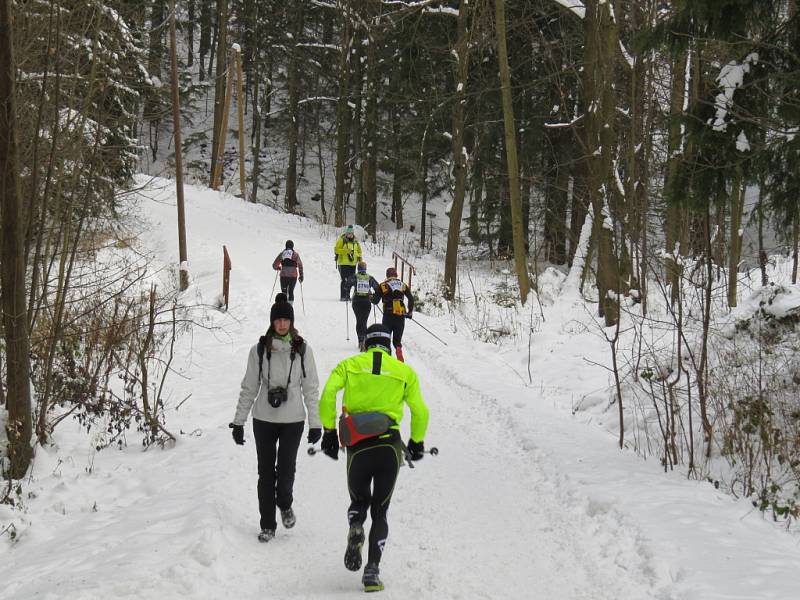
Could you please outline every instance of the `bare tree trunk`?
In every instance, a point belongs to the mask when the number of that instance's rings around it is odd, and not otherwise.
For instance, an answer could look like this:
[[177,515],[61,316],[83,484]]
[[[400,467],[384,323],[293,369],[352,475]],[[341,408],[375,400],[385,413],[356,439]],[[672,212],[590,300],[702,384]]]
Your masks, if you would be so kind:
[[[3,353],[0,353],[0,407],[1,407],[7,410],[5,389],[4,380],[2,374],[3,373],[2,364]],[[0,335],[4,335],[0,331]]]
[[[251,149],[252,157],[251,191],[250,200],[253,204],[257,202],[261,168],[260,163],[261,139],[261,130],[262,116],[260,103],[262,100],[259,92],[262,63],[260,50],[256,50],[254,62],[252,86],[253,110],[252,124],[253,132],[251,141],[252,145]],[[263,95],[267,95],[267,81]]]
[[683,113],[686,81],[686,71],[688,56],[687,51],[682,51],[674,59],[672,65],[672,82],[670,100],[670,121],[668,133],[668,159],[664,186],[667,193],[667,202],[665,232],[666,236],[666,248],[665,267],[667,284],[670,288],[670,301],[674,305],[680,293],[682,272],[680,257],[685,256],[688,250],[688,221],[685,209],[678,203],[676,190],[674,189],[681,161],[680,151],[682,147],[682,132],[678,117]]
[[[350,70],[351,74],[350,93],[352,112],[350,120],[350,136],[352,145],[351,160],[347,170],[350,175],[350,189],[355,195],[355,224],[366,225],[365,205],[363,191],[363,178],[361,173],[362,151],[363,146],[362,135],[362,116],[364,85],[363,77],[364,71],[362,60],[367,60],[362,50],[367,42],[360,32],[359,28],[355,28],[354,42],[350,55]],[[354,11],[358,20],[363,26],[363,18]]]
[[[163,59],[163,50],[162,37],[164,29],[164,0],[152,0],[149,38],[148,69],[149,76],[154,82],[161,80],[162,76],[161,68]],[[149,143],[152,154],[152,160],[155,161],[157,157],[159,139],[159,127],[163,110],[161,106],[159,86],[153,86],[148,92],[143,113],[148,122],[149,128]]]
[[713,271],[710,206],[706,205],[704,224],[705,258],[706,264],[706,278],[704,291],[703,314],[703,324],[701,346],[701,354],[697,373],[698,399],[701,415],[701,423],[703,427],[706,457],[710,456],[712,435],[712,429],[708,414],[708,379],[707,375],[708,355],[708,343],[712,305],[712,294],[714,282]]
[[397,109],[393,106],[390,110],[391,127],[394,142],[393,149],[395,153],[395,159],[392,163],[392,196],[391,219],[394,222],[397,229],[402,229],[404,221],[402,199],[403,187],[401,157],[404,153],[400,145],[400,123],[397,114]]
[[516,140],[506,37],[506,31],[504,7],[504,0],[495,0],[495,17],[497,33],[498,56],[500,71],[500,78],[502,94],[509,191],[511,208],[514,254],[521,302],[524,306],[529,294],[530,286],[527,264],[527,258],[524,245],[526,237],[523,225]]
[[339,0],[337,14],[342,15],[340,45],[339,70],[339,94],[337,102],[336,124],[337,130],[337,148],[334,204],[333,209],[335,226],[344,226],[346,217],[344,200],[345,188],[345,176],[348,164],[349,138],[349,112],[348,101],[350,72],[349,65],[349,55],[351,43],[351,23],[349,9],[349,0]]
[[8,474],[13,480],[24,477],[32,457],[31,439],[32,431],[30,380],[30,347],[26,303],[26,277],[23,206],[18,177],[19,170],[18,157],[15,87],[15,69],[12,39],[11,0],[0,0],[0,203],[2,242],[0,247],[3,323],[7,369],[7,392],[8,419],[6,427],[10,465]]
[[188,262],[184,202],[183,170],[182,155],[181,120],[180,99],[178,77],[179,77],[177,56],[176,33],[175,0],[171,0],[170,31],[170,41],[172,80],[171,85],[173,108],[175,158],[177,206],[177,214],[180,264],[179,269],[179,286],[181,291],[187,290],[189,283]]
[[738,167],[731,192],[731,216],[728,283],[728,306],[732,308],[737,306],[737,296],[738,270],[741,254],[742,238],[741,225],[743,209],[745,189],[745,185],[740,167]]
[[470,208],[468,232],[469,238],[473,243],[477,243],[480,237],[479,215],[482,204],[483,184],[483,165],[480,156],[480,152],[482,141],[480,136],[476,141],[473,152],[477,158],[473,161],[472,178],[472,191],[470,199]]
[[453,175],[454,180],[453,199],[450,211],[444,277],[444,298],[453,301],[455,294],[457,279],[458,252],[467,176],[467,159],[464,144],[464,106],[466,102],[466,89],[468,76],[469,54],[469,39],[467,26],[470,9],[469,1],[460,2],[458,18],[458,38],[455,50],[457,56],[456,71],[456,93],[453,102],[452,131]]
[[767,260],[767,255],[764,246],[764,234],[763,230],[764,222],[764,212],[762,187],[760,184],[757,208],[758,212],[758,242],[759,264],[761,275],[761,285],[765,287],[768,283],[768,279],[766,270]]
[[212,0],[199,0],[200,4],[200,30],[199,47],[198,51],[199,55],[199,80],[202,81],[205,79],[205,59],[211,47],[211,40],[212,20],[211,15],[212,11],[211,4]]
[[420,248],[424,249],[426,246],[426,228],[427,212],[428,190],[428,179],[429,157],[427,139],[427,128],[421,143],[420,154],[420,163],[419,180],[421,199]]
[[299,136],[299,119],[300,73],[299,64],[300,60],[298,46],[302,32],[304,17],[304,0],[295,0],[292,4],[290,23],[292,33],[292,42],[290,50],[287,78],[290,124],[289,123],[288,139],[289,155],[286,176],[285,201],[285,209],[289,212],[294,212],[298,206],[297,193],[297,156]]
[[220,137],[225,138],[227,132],[222,131],[223,114],[226,85],[226,74],[228,53],[227,44],[228,0],[217,0],[218,30],[217,59],[214,112],[214,125],[212,139],[212,152],[210,173],[212,178],[218,163],[223,161],[223,155],[219,154]]
[[377,199],[377,171],[378,111],[377,106],[378,98],[377,73],[378,69],[376,53],[378,49],[377,45],[380,33],[375,24],[375,18],[380,12],[380,1],[376,7],[375,2],[371,0],[366,6],[365,19],[370,25],[366,32],[368,42],[365,81],[366,109],[364,117],[364,135],[365,141],[362,145],[363,152],[362,167],[362,191],[364,219],[367,231],[374,241],[376,239]]
[[616,214],[611,198],[615,188],[614,181],[612,155],[616,148],[616,139],[613,125],[616,108],[613,95],[614,59],[618,50],[615,31],[607,3],[597,0],[589,0],[586,4],[586,15],[584,22],[586,45],[583,83],[585,96],[590,108],[586,114],[587,147],[586,152],[589,157],[589,193],[595,217],[594,237],[597,251],[597,283],[599,299],[598,313],[604,317],[606,326],[614,325],[619,317],[618,287],[619,283],[618,255],[614,252],[614,237],[618,229],[616,225]]
[[800,246],[800,206],[796,206],[794,212],[792,224],[793,259],[792,264],[792,284],[797,284],[799,254]]
[[195,21],[195,0],[187,0],[188,21],[187,26],[187,67],[192,67],[194,62],[194,43]]

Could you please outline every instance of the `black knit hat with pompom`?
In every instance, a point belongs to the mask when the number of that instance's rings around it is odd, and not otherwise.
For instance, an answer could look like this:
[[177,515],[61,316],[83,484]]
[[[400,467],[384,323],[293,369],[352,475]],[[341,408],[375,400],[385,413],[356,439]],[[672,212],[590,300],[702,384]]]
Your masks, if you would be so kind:
[[275,320],[280,319],[288,319],[294,326],[294,313],[292,305],[288,301],[286,294],[281,292],[276,295],[275,302],[272,306],[270,312],[270,323],[274,323]]

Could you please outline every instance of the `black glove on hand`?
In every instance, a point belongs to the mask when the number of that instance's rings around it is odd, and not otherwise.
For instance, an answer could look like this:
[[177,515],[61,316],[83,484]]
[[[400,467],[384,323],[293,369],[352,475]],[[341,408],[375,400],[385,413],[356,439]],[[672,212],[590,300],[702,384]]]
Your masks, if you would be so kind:
[[413,319],[413,313],[411,312],[407,312],[405,316],[408,319]]
[[335,429],[331,430],[326,429],[324,434],[322,437],[321,449],[326,455],[335,460],[338,460],[339,442],[337,432]]
[[410,460],[416,461],[421,460],[424,456],[424,441],[417,442],[410,440],[407,445]]
[[322,436],[321,428],[310,428],[307,435],[307,442],[310,444],[314,444],[319,441]]
[[228,427],[232,429],[232,435],[233,439],[237,445],[244,445],[245,442],[244,437],[244,430],[243,425],[237,425],[231,422]]

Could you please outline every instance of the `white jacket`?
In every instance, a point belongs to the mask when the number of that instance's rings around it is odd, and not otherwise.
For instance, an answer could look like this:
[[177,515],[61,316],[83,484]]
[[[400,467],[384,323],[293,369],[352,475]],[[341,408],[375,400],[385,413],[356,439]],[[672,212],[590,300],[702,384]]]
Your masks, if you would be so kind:
[[[288,390],[288,399],[276,408],[270,405],[267,399],[267,379],[269,374],[269,388],[285,387],[289,376],[290,355],[291,347],[289,342],[279,339],[273,339],[271,357],[268,362],[266,348],[263,357],[263,370],[259,381],[259,361],[256,343],[249,352],[246,372],[241,384],[241,389],[233,423],[237,425],[244,425],[251,410],[254,419],[275,423],[291,423],[305,421],[307,416],[309,428],[320,428],[319,407],[319,382],[313,352],[307,343],[304,358],[297,352],[292,364],[291,379]],[[301,359],[305,365],[306,378],[302,374]]]

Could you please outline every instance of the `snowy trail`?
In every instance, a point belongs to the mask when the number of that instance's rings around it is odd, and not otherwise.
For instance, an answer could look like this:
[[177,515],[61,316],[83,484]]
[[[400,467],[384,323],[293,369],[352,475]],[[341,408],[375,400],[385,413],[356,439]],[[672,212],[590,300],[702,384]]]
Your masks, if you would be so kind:
[[[596,350],[590,343],[570,348],[562,333],[535,347],[536,384],[523,387],[518,376],[520,364],[494,346],[474,343],[463,334],[447,333],[446,321],[417,317],[449,342],[446,348],[410,322],[406,329],[407,360],[417,371],[432,418],[425,444],[440,447],[440,454],[401,470],[389,513],[390,535],[382,566],[383,598],[530,598],[546,600],[700,600],[744,598],[789,600],[796,597],[792,573],[800,572],[798,542],[757,520],[742,522],[740,507],[707,486],[664,475],[630,454],[620,454],[608,433],[570,418],[563,399],[596,383],[583,367],[582,354]],[[338,301],[338,276],[332,261],[333,238],[319,225],[192,187],[187,192],[190,261],[196,302],[211,304],[220,290],[221,245],[226,244],[233,261],[230,312],[206,311],[204,325],[180,346],[186,379],[172,379],[171,407],[191,394],[189,401],[168,416],[171,430],[182,433],[175,449],[141,452],[134,443],[123,451],[107,450],[93,456],[84,437],[66,422],[58,430],[58,446],[38,450],[28,526],[14,547],[0,544],[1,599],[290,598],[362,598],[360,577],[342,566],[348,501],[343,462],[306,454],[302,443],[294,491],[298,525],[265,545],[257,542],[256,454],[248,421],[245,447],[234,446],[227,424],[232,418],[248,350],[266,328],[274,273],[269,266],[287,238],[293,239],[305,265],[306,280],[295,301],[296,324],[314,350],[322,386],[335,363],[356,351],[353,316],[350,312],[350,341],[345,340],[345,304]],[[151,224],[142,237],[163,261],[174,254],[174,209],[167,188],[142,203]],[[368,255],[371,273],[379,277],[390,261]],[[699,557],[713,569],[693,568]],[[754,566],[742,581],[729,581]],[[735,552],[739,542],[752,552]]]

